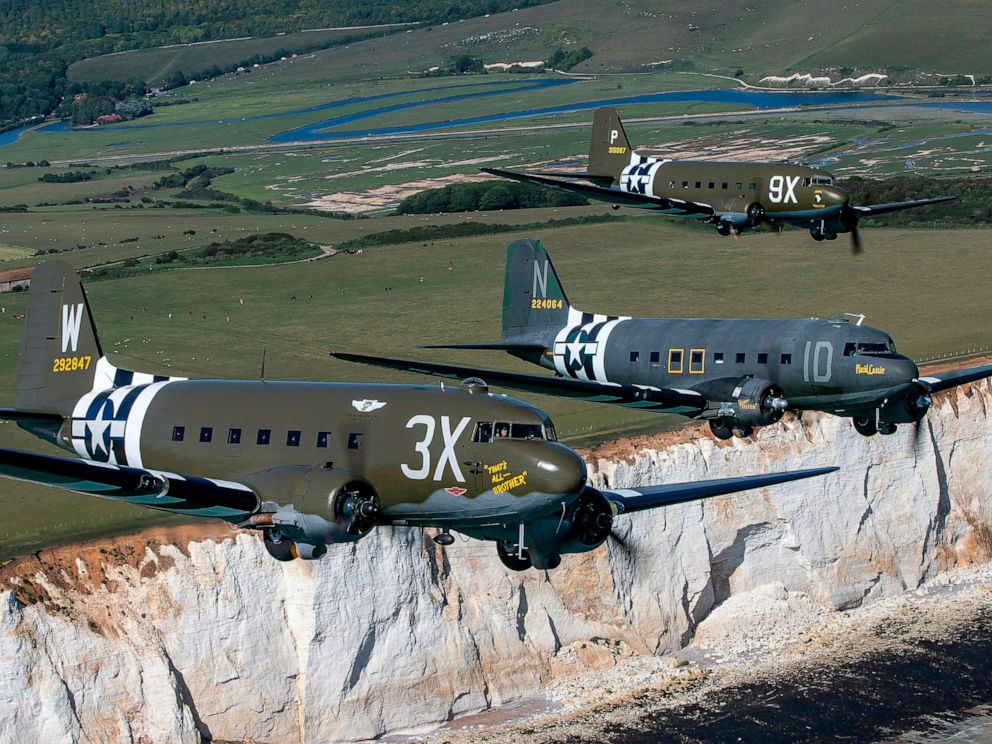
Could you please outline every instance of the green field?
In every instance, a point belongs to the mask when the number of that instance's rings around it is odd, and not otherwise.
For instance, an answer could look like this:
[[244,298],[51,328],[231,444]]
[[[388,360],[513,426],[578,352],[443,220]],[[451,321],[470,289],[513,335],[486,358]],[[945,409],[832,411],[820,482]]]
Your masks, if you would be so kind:
[[288,51],[309,48],[352,40],[393,31],[395,27],[382,27],[378,29],[368,28],[318,30],[285,34],[268,37],[257,37],[173,45],[151,49],[143,49],[91,58],[74,63],[68,68],[68,79],[73,82],[97,82],[107,79],[116,79],[124,69],[131,76],[152,83],[163,80],[177,70],[184,71],[188,76],[215,66],[225,67],[257,55],[262,56],[271,55],[281,50]]

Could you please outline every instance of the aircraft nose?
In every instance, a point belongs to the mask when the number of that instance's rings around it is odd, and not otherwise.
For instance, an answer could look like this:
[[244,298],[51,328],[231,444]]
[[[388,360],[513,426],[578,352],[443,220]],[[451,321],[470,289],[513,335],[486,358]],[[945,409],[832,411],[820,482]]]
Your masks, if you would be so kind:
[[844,206],[848,204],[849,200],[849,196],[847,192],[839,187],[828,186],[824,186],[820,188],[822,196],[827,206]]
[[537,462],[536,467],[538,478],[545,484],[542,490],[547,490],[554,493],[579,493],[585,487],[587,478],[587,471],[585,463],[579,455],[569,448],[561,444],[548,441]]
[[919,375],[919,369],[916,363],[911,359],[907,357],[898,357],[895,372],[901,380],[909,381],[918,379]]

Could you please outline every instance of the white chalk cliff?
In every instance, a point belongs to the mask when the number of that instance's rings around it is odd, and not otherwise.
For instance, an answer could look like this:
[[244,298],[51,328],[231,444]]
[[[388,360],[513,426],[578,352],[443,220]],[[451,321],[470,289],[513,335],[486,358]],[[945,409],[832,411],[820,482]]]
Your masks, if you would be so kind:
[[318,742],[370,739],[387,732],[424,731],[447,719],[540,694],[547,683],[611,662],[589,639],[616,639],[629,654],[662,654],[691,642],[695,627],[722,599],[777,582],[831,609],[848,608],[911,589],[950,566],[989,561],[992,533],[989,385],[985,383],[939,397],[919,429],[904,425],[894,437],[861,438],[846,419],[810,415],[759,431],[756,439],[717,444],[696,428],[626,459],[592,462],[595,483],[613,487],[837,464],[843,471],[823,478],[617,519],[629,551],[612,544],[584,556],[567,556],[555,572],[514,574],[502,568],[490,543],[458,542],[444,552],[416,530],[384,529],[353,545],[335,546],[321,562],[280,564],[270,559],[257,538],[247,535],[185,540],[173,545],[145,536],[43,552],[0,571],[0,741],[36,742],[83,741],[197,742],[203,739]]

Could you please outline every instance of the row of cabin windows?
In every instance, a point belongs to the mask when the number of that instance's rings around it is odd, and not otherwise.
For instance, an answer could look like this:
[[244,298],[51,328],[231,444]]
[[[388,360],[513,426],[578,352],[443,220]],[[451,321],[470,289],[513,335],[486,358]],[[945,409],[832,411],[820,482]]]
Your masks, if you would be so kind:
[[[529,424],[506,422],[478,422],[472,441],[482,443],[487,443],[500,438],[522,439],[527,440],[546,438],[550,441],[558,441],[553,424]],[[286,434],[286,447],[299,447],[303,436],[301,430],[288,430]],[[272,429],[257,429],[256,444],[265,447],[271,443]],[[228,428],[227,443],[234,445],[241,444],[243,430],[239,428]],[[199,443],[212,443],[214,434],[214,427],[204,426],[199,429]],[[317,431],[315,444],[316,448],[328,448],[331,432],[327,431]],[[363,433],[350,433],[348,439],[348,449],[362,449]],[[174,425],[172,432],[172,442],[185,442],[186,426]]]
[[[733,185],[737,191],[742,191],[744,187],[743,182],[737,182]],[[756,183],[747,183],[747,191],[756,191]],[[680,185],[684,189],[688,189],[690,184],[689,180],[683,180]],[[695,189],[699,189],[703,188],[703,181],[695,181],[694,184]],[[720,189],[729,190],[729,182],[721,182]],[[672,189],[676,188],[676,180],[669,180],[669,188]],[[708,188],[713,189],[717,188],[717,182],[708,182]]]
[[[286,447],[299,447],[302,440],[302,432],[298,430],[288,430],[286,434]],[[256,445],[266,446],[271,443],[272,429],[258,429],[256,435]],[[234,445],[241,444],[243,430],[239,428],[228,428],[227,443]],[[199,443],[209,443],[213,441],[214,433],[214,427],[204,426],[199,429]],[[316,448],[328,448],[331,432],[327,431],[317,431],[315,444]],[[348,440],[348,449],[361,449],[363,436],[361,433],[350,433]],[[185,442],[186,426],[176,425],[172,431],[172,442]]]
[[[688,374],[703,374],[705,370],[705,349],[690,349],[688,361]],[[686,371],[684,363],[685,358],[684,349],[669,349],[668,364],[668,372],[674,374],[680,374]],[[661,351],[650,351],[649,356],[650,363],[654,366],[660,366],[661,356]],[[792,353],[781,353],[778,361],[782,365],[792,365]],[[712,358],[714,364],[724,364],[725,360],[724,352],[713,352]],[[757,364],[768,364],[768,352],[758,352],[757,357]],[[735,364],[745,364],[747,355],[743,352],[736,352],[735,357]],[[630,362],[638,362],[640,358],[640,351],[631,351],[629,355]]]
[[[805,188],[811,185],[832,185],[832,179],[828,178],[811,178],[807,177],[803,179],[802,184]],[[719,182],[721,190],[728,190],[730,186],[729,182]],[[756,183],[747,183],[747,191],[756,191]],[[690,181],[684,179],[681,183],[681,186],[684,190],[689,188]],[[736,182],[734,185],[735,190],[739,191],[743,190],[743,182]],[[717,189],[717,182],[710,181],[706,183],[708,184],[708,189]],[[693,186],[697,189],[701,189],[704,182],[700,181],[695,181]],[[675,189],[677,181],[673,180],[669,180],[669,189]]]

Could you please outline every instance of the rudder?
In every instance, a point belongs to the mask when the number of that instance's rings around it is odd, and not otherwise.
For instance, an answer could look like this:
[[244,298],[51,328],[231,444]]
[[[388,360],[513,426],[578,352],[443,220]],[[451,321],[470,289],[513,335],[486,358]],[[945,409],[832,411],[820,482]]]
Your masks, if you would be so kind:
[[558,329],[567,324],[570,306],[553,265],[547,253],[539,241],[531,239],[521,239],[508,246],[502,317],[502,334],[504,341],[525,341],[546,342]]
[[85,292],[75,270],[65,262],[53,261],[40,264],[32,273],[17,382],[16,406],[20,410],[70,415],[75,401],[93,389],[99,363],[103,355]]
[[608,177],[617,182],[621,172],[631,162],[631,147],[616,109],[609,107],[604,107],[596,110],[594,114],[587,169],[588,175],[596,177]]

